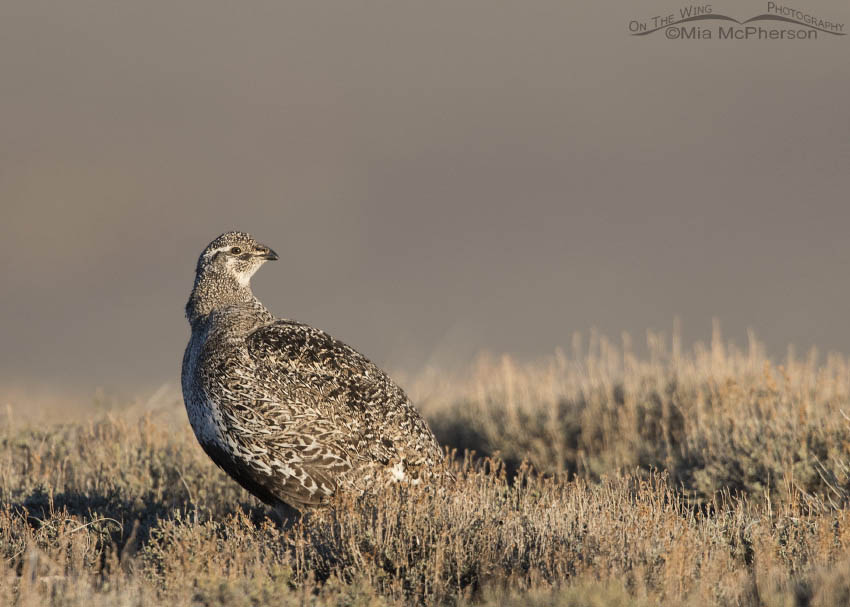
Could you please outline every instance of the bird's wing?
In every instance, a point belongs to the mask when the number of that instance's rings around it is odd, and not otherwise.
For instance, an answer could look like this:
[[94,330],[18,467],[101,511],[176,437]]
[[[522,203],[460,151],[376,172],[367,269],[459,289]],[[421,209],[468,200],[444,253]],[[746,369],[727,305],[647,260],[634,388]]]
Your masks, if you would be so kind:
[[316,328],[289,320],[280,320],[259,328],[246,337],[246,347],[258,375],[275,377],[277,393],[270,389],[270,396],[282,402],[297,402],[303,409],[316,413],[315,421],[329,423],[329,434],[340,433],[345,448],[353,458],[361,458],[382,464],[403,458],[407,464],[418,465],[423,457],[441,459],[441,451],[426,423],[415,409],[402,389],[380,369],[356,350]]
[[219,440],[202,442],[203,448],[215,462],[248,490],[268,503],[283,501],[295,507],[318,504],[337,490],[338,478],[353,468],[354,454],[347,443],[346,428],[332,417],[328,417],[317,404],[319,397],[328,387],[311,381],[303,374],[287,373],[256,349],[262,336],[253,336],[244,347],[222,348],[223,344],[207,343],[200,367],[201,384],[212,409],[218,417]]
[[316,504],[336,492],[339,478],[360,464],[402,464],[412,475],[442,460],[440,448],[426,424],[402,390],[385,373],[358,352],[320,330],[294,321],[277,321],[256,329],[245,338],[237,356],[223,356],[204,365],[204,384],[210,398],[218,405],[225,449],[205,445],[208,455],[247,489],[265,501],[275,498],[297,507]]

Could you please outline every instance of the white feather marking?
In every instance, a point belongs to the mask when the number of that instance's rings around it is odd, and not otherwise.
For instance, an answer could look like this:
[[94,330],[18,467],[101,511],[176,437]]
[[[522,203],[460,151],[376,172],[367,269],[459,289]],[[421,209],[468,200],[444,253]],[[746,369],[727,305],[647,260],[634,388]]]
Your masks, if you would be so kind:
[[391,478],[393,481],[398,482],[404,481],[408,479],[407,474],[401,461],[399,461],[390,468]]

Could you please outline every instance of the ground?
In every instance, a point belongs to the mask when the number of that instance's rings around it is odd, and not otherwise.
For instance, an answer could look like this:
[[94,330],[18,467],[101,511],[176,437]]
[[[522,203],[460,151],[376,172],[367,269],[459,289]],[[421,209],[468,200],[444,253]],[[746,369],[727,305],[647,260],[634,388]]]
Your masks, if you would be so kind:
[[716,339],[687,353],[652,334],[644,355],[594,336],[588,345],[531,364],[483,357],[470,372],[451,377],[430,370],[402,380],[441,440],[450,450],[457,480],[426,487],[395,486],[366,497],[343,496],[333,507],[281,523],[211,463],[196,444],[179,401],[167,398],[135,406],[89,407],[33,414],[24,403],[10,403],[0,434],[0,604],[25,606],[174,605],[502,605],[561,606],[644,605],[842,605],[850,602],[850,362],[840,355],[769,361],[755,341],[742,352]]

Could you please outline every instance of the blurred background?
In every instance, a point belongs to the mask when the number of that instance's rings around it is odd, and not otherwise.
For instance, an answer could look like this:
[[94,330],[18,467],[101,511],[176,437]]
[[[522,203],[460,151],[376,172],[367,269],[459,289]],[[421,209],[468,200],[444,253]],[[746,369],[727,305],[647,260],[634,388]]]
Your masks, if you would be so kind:
[[[850,352],[848,224],[850,220],[850,35],[803,41],[701,41],[629,36],[628,21],[676,12],[681,4],[553,1],[311,2],[51,2],[7,0],[0,4],[0,282],[0,396],[8,400],[142,394],[163,385],[178,389],[181,356],[190,331],[183,315],[197,257],[209,240],[228,228],[248,231],[282,255],[254,278],[254,291],[275,314],[318,325],[394,371],[411,373],[429,364],[455,369],[483,350],[528,358],[546,355],[592,327],[617,339],[626,330],[640,343],[647,329],[670,331],[678,316],[685,343],[707,339],[716,317],[728,338],[745,346],[749,328],[779,358],[788,346]],[[850,25],[850,4],[812,0],[796,8]],[[764,2],[713,3],[713,10],[744,19],[765,11]]]

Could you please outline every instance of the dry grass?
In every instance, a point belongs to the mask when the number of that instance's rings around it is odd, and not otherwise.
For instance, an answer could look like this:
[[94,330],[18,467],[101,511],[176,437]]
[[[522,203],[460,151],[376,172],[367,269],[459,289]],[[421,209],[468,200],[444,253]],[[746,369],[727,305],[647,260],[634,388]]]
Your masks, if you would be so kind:
[[837,605],[850,603],[850,422],[841,412],[850,412],[850,362],[836,355],[819,364],[815,355],[773,366],[754,341],[746,353],[731,349],[717,337],[710,346],[685,353],[652,335],[644,358],[594,337],[588,347],[535,364],[482,360],[467,378],[450,380],[426,373],[407,383],[445,445],[481,453],[455,460],[457,483],[423,489],[395,487],[367,498],[342,500],[334,507],[283,527],[266,517],[266,510],[215,468],[197,446],[177,403],[103,412],[86,422],[21,423],[14,410],[0,432],[0,604],[16,605],[339,605],[468,604],[553,606],[652,605]]

